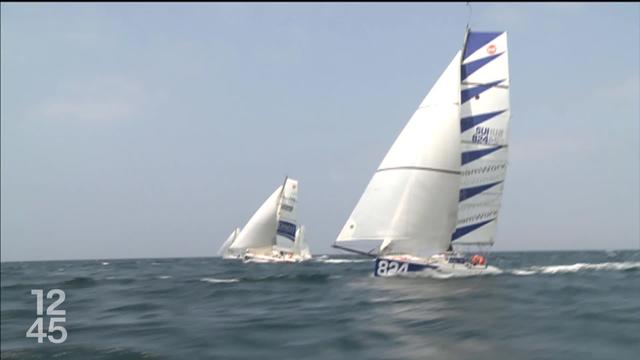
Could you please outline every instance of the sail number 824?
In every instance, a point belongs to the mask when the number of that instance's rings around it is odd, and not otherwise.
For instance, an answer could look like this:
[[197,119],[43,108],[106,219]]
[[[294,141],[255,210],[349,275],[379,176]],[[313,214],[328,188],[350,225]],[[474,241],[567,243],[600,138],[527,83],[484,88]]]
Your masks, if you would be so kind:
[[408,263],[399,263],[395,261],[383,260],[379,260],[376,269],[376,276],[392,276],[398,273],[406,273],[408,270]]

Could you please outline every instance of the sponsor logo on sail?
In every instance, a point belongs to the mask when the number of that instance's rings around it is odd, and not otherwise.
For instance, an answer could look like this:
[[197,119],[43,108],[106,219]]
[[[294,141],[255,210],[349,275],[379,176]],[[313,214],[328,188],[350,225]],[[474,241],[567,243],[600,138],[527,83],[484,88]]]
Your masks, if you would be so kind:
[[475,129],[475,132],[472,137],[472,142],[479,144],[497,144],[501,142],[504,136],[504,130],[481,126],[477,126]]
[[481,167],[477,167],[464,170],[461,172],[461,176],[466,177],[466,176],[481,175],[489,173],[491,173],[499,171],[504,171],[506,168],[506,163],[502,163],[500,164],[486,165]]
[[498,210],[494,210],[487,212],[479,214],[478,214],[461,219],[458,221],[458,225],[462,225],[472,223],[478,223],[482,221],[494,218],[496,218],[498,214]]

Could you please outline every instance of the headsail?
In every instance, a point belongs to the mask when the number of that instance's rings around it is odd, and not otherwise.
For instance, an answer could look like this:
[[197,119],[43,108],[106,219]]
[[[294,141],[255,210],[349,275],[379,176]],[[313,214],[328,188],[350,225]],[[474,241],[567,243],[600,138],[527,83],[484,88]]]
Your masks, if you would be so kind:
[[475,32],[469,31],[463,52],[461,71],[461,140],[462,144],[461,165],[461,177],[457,225],[452,237],[452,245],[489,245],[494,243],[497,218],[500,207],[507,164],[508,139],[507,139],[510,114],[509,97],[509,84],[507,32]]
[[276,212],[282,190],[281,184],[260,207],[250,219],[237,237],[236,241],[231,244],[230,249],[240,249],[253,248],[270,247],[276,244],[276,236],[275,231],[277,224],[277,219]]
[[459,51],[415,112],[394,143],[370,181],[367,187],[335,242],[336,247],[347,248],[359,241],[377,241],[376,245],[381,243],[379,252],[387,254],[398,253],[407,253],[419,255],[429,255],[443,251],[449,246],[451,235],[455,227],[459,186],[460,156],[460,71],[461,55]]
[[304,235],[305,228],[302,224],[297,230],[293,250],[294,254],[299,256],[305,259],[311,258],[311,254],[307,243],[306,243]]
[[218,251],[218,255],[223,256],[227,253],[228,250],[231,245],[235,240],[239,234],[240,230],[239,228],[236,228],[229,236],[227,239],[222,245]]

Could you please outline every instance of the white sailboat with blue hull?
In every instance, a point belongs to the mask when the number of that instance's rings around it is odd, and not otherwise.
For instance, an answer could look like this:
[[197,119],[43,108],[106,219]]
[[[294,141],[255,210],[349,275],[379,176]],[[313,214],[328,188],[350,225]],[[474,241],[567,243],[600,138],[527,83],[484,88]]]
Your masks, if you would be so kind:
[[475,32],[467,30],[462,50],[458,52],[419,106],[384,158],[337,238],[334,247],[376,257],[375,276],[388,276],[429,271],[467,274],[497,272],[497,268],[487,265],[484,257],[477,255],[469,259],[462,252],[471,247],[485,247],[493,245],[507,162],[507,134],[509,118],[509,86],[507,36],[506,32]]

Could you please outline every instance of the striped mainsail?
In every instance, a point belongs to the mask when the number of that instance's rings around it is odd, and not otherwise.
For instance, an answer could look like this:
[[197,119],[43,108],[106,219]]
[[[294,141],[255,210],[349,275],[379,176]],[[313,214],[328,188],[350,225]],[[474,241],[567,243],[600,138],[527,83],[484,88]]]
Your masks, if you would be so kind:
[[452,236],[453,245],[489,245],[494,243],[498,215],[500,207],[507,165],[508,143],[508,125],[510,117],[509,94],[509,84],[507,32],[475,32],[469,31],[465,43],[461,68],[461,169],[459,203],[456,229]]

